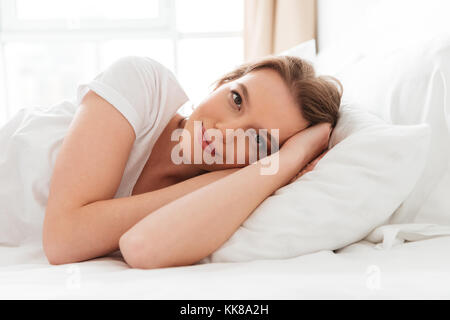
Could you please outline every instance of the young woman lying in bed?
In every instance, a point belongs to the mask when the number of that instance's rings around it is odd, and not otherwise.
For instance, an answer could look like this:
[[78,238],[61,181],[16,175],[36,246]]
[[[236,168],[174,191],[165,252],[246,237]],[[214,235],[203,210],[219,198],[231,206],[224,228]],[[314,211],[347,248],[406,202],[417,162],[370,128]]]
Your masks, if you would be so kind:
[[[178,109],[187,98],[171,72],[150,58],[128,57],[108,69],[88,87],[58,155],[53,172],[43,228],[43,245],[46,256],[51,264],[73,263],[105,255],[119,249],[128,265],[137,268],[154,268],[187,265],[196,263],[216,250],[233,234],[259,204],[281,187],[289,183],[311,169],[327,147],[330,134],[337,120],[342,91],[340,82],[331,77],[316,76],[313,67],[303,60],[289,56],[270,56],[240,66],[217,81],[213,90],[195,109],[187,119],[178,113],[172,113],[166,125],[154,144],[129,196],[114,198],[122,179],[126,165],[138,141],[147,137],[150,131],[141,130],[147,125],[138,121],[160,117],[167,103],[175,104]],[[151,114],[141,117],[142,110]],[[238,146],[244,140],[244,149]],[[186,99],[174,99],[177,95]]]

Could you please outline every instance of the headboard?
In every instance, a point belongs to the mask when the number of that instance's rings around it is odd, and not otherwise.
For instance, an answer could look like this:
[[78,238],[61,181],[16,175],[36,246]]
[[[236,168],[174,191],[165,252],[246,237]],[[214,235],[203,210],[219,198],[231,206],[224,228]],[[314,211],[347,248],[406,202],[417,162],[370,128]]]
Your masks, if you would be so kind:
[[360,51],[371,50],[379,46],[414,40],[416,38],[424,38],[437,33],[450,32],[450,1],[446,0],[317,0],[317,48],[318,52],[332,48],[343,50],[351,49]]

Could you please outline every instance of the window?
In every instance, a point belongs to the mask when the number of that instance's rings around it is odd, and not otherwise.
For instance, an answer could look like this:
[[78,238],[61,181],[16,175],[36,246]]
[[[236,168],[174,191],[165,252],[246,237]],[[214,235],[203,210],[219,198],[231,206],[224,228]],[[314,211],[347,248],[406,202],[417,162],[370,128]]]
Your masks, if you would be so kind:
[[174,72],[195,105],[207,94],[208,87],[218,76],[243,62],[243,0],[38,0],[0,0],[0,124],[12,116],[18,109],[39,106],[49,106],[64,100],[74,100],[78,83],[88,81],[118,58],[125,55],[140,55],[149,56],[161,62]]

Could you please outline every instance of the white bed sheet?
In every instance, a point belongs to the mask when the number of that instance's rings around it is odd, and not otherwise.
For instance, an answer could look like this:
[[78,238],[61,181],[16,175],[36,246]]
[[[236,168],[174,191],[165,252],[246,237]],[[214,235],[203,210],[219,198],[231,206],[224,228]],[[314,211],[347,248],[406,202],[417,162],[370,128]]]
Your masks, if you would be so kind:
[[46,299],[50,298],[61,299],[272,299],[331,299],[336,298],[365,299],[422,298],[431,299],[450,298],[450,235],[430,239],[403,243],[386,250],[364,240],[346,247],[336,252],[330,251],[322,251],[286,260],[263,260],[241,263],[216,263],[150,270],[129,269],[119,254],[70,265],[53,266],[48,264],[40,249],[36,247],[0,247],[0,299]]

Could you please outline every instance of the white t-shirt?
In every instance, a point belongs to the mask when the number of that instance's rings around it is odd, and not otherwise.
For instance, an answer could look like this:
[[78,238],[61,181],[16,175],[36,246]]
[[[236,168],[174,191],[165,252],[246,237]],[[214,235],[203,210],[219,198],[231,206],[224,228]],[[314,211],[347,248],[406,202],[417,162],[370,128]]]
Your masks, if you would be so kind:
[[79,104],[86,93],[91,89],[119,110],[132,126],[135,132],[136,136],[131,155],[128,160],[122,180],[115,197],[123,197],[131,195],[132,190],[145,164],[156,141],[170,120],[181,106],[189,100],[186,94],[171,71],[161,64],[154,60],[146,57],[135,57],[131,56],[120,59],[90,82],[79,86],[77,97],[77,104]]
[[180,107],[190,100],[172,72],[167,68],[153,59],[145,57],[130,56],[119,59],[91,81],[78,87],[76,102],[65,101],[46,108],[21,109],[4,125],[0,128],[0,198],[0,244],[15,245],[31,241],[41,241],[43,222],[53,168],[57,154],[73,118],[83,97],[90,89],[112,104],[129,122],[135,131],[136,137],[120,184],[114,198],[130,196],[133,188],[149,157],[156,140]]

